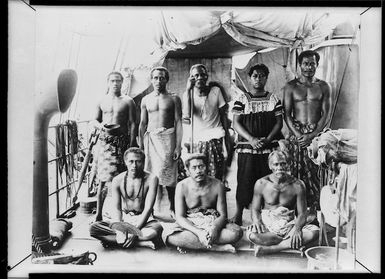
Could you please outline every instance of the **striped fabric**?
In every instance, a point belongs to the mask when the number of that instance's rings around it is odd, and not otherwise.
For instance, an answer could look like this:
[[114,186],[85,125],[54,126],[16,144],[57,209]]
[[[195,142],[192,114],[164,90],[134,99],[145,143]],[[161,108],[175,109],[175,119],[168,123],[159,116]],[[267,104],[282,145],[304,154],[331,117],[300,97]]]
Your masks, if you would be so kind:
[[[276,123],[276,117],[283,114],[283,107],[281,101],[273,93],[268,92],[263,96],[252,96],[251,93],[240,94],[236,99],[232,111],[235,114],[240,116],[241,125],[253,136],[259,138],[267,137],[270,133]],[[266,145],[264,149],[260,150],[253,149],[251,145],[247,144],[239,144],[236,151],[239,153],[258,154],[267,154],[277,147],[278,143],[275,141],[283,138],[282,134],[279,132],[270,144]],[[238,134],[238,142],[246,142],[247,140]]]
[[255,97],[248,92],[237,96],[232,111],[235,114],[245,114],[263,112],[267,112],[274,111],[274,115],[283,115],[283,107],[281,102],[276,96],[276,95],[270,92],[266,92],[265,96],[261,96]]

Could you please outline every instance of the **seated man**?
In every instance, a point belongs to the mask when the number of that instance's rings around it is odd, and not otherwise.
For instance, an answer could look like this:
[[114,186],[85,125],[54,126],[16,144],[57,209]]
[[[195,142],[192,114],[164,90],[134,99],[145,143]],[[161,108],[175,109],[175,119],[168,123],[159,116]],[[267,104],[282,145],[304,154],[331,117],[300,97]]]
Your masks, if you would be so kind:
[[[272,253],[287,249],[299,249],[305,244],[317,238],[319,231],[318,227],[310,224],[306,224],[307,211],[306,198],[306,189],[304,183],[300,180],[288,174],[288,158],[285,152],[279,151],[273,151],[268,158],[269,167],[272,173],[258,180],[255,184],[251,210],[253,224],[249,226],[246,235],[251,242],[255,244],[255,256],[263,254]],[[295,209],[298,215],[295,217]]]
[[185,162],[189,177],[179,182],[176,188],[175,199],[175,205],[176,223],[164,223],[164,229],[162,237],[165,244],[178,247],[178,250],[189,249],[204,249],[216,251],[223,251],[235,253],[235,248],[231,245],[238,241],[243,235],[241,228],[235,224],[227,223],[227,208],[224,188],[220,180],[207,175],[207,157],[203,154],[192,154]]
[[98,221],[92,224],[90,228],[90,235],[102,241],[104,246],[120,246],[126,248],[136,245],[149,247],[155,249],[154,239],[159,238],[162,228],[160,224],[150,216],[152,212],[158,186],[158,178],[144,170],[145,155],[141,149],[134,147],[130,147],[124,154],[124,160],[128,170],[116,176],[112,181],[111,187],[112,193],[112,204],[111,221]]

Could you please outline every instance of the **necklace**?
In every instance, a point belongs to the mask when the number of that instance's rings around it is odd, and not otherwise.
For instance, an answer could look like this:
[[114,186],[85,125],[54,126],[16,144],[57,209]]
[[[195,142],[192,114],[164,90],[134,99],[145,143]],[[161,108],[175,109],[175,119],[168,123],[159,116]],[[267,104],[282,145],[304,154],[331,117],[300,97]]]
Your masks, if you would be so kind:
[[143,200],[144,185],[144,181],[142,177],[141,180],[141,184],[138,192],[137,193],[136,197],[132,198],[128,196],[126,188],[127,186],[127,182],[128,172],[126,172],[126,175],[124,177],[124,186],[127,198],[128,199],[132,201],[133,201],[138,198],[139,198],[140,193],[142,192],[142,198]]

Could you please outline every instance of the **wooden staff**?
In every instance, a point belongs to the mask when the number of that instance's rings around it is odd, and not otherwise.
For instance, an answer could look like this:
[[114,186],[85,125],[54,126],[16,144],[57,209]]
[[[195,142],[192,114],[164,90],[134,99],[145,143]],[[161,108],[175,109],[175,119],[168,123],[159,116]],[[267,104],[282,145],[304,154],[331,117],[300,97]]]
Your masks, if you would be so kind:
[[194,133],[194,93],[193,89],[190,89],[190,97],[191,95],[190,102],[190,108],[191,126],[191,140],[190,153],[193,153],[193,147],[194,139],[193,141]]

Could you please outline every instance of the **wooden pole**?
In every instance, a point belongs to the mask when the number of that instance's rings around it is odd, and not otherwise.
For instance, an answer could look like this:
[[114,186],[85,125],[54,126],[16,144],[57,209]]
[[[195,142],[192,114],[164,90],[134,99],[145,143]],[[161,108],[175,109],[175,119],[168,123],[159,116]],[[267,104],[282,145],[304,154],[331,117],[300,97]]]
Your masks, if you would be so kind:
[[341,193],[340,188],[338,183],[336,182],[335,182],[337,185],[337,214],[338,212],[336,231],[336,239],[335,244],[336,252],[335,256],[334,269],[337,270],[338,268],[339,250],[339,244],[340,226],[340,211],[341,205],[340,207]]
[[190,103],[190,108],[191,126],[191,140],[190,153],[193,153],[194,135],[194,90],[192,89],[190,89],[191,102]]

